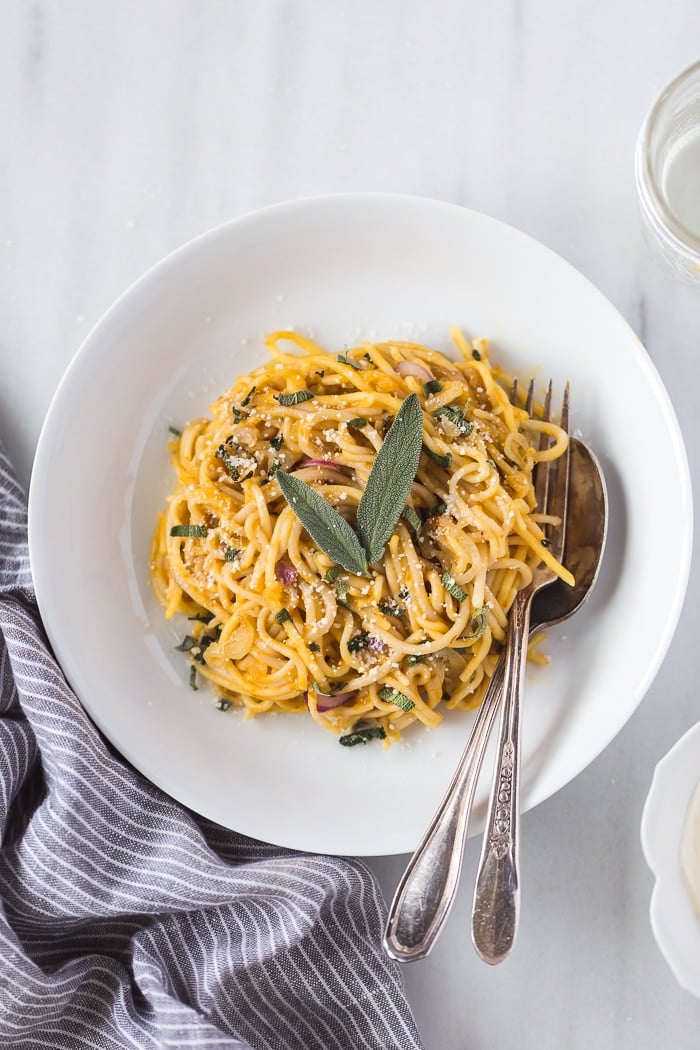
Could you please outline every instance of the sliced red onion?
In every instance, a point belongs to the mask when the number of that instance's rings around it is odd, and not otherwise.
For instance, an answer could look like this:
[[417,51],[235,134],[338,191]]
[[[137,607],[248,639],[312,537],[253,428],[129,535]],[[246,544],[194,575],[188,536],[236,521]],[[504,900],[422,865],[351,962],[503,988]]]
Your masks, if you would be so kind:
[[344,465],[336,462],[324,459],[304,459],[294,467],[295,471],[303,468],[312,467],[330,468],[342,471],[347,469]]
[[394,366],[394,370],[403,377],[412,376],[419,379],[425,383],[435,378],[428,368],[416,362],[410,361],[401,361]]
[[281,560],[275,565],[275,575],[279,581],[286,585],[290,585],[296,582],[298,578],[298,571],[288,562]]
[[[323,713],[350,702],[355,697],[357,690],[344,692],[329,695],[316,693],[316,705],[318,712]],[[308,692],[303,693],[308,707]]]
[[370,651],[376,654],[379,653],[383,653],[387,651],[388,647],[383,640],[374,636],[368,636],[366,644],[366,648]]

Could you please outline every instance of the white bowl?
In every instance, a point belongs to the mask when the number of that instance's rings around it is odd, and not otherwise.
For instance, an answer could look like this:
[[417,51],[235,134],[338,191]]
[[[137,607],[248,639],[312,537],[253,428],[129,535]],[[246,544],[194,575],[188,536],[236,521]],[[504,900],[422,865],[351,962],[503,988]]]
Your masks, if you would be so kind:
[[[442,202],[377,194],[349,194],[292,202],[235,220],[189,243],[146,274],[120,298],[83,343],[57,392],[39,442],[30,492],[30,551],[39,604],[54,651],[87,711],[115,746],[151,780],[191,808],[232,829],[282,845],[328,853],[389,854],[413,850],[452,776],[474,715],[451,711],[437,730],[409,732],[399,745],[347,749],[302,716],[273,715],[251,720],[217,712],[203,689],[193,695],[171,625],[166,625],[149,585],[149,544],[156,517],[172,484],[167,448],[168,426],[207,413],[212,400],[265,358],[262,333],[295,325],[332,350],[363,338],[413,338],[449,352],[451,324],[493,340],[492,359],[522,376],[552,377],[559,390],[571,380],[573,425],[597,453],[606,474],[610,505],[608,540],[598,585],[582,612],[548,639],[553,664],[530,675],[523,729],[523,806],[528,809],[558,790],[599,754],[626,722],[653,680],[673,635],[687,583],[692,533],[692,501],[687,460],[674,410],[650,358],[624,320],[588,281],[544,246],[494,219]],[[488,793],[485,780],[477,792],[474,831],[478,829]],[[661,626],[647,611],[651,592],[665,613]],[[658,535],[664,535],[665,572],[658,572]]]
[[650,906],[651,927],[658,945],[680,985],[694,995],[700,997],[700,919],[696,913],[682,876],[680,857],[681,844],[688,807],[700,780],[700,722],[682,736],[656,767],[642,816],[641,839],[645,858],[655,877]]

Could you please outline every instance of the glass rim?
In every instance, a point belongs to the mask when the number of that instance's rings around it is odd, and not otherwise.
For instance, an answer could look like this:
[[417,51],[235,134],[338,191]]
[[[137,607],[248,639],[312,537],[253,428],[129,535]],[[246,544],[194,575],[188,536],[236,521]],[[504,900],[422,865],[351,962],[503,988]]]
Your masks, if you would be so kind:
[[700,236],[694,234],[679,221],[668,207],[660,191],[654,176],[649,147],[651,135],[657,126],[668,101],[684,83],[694,75],[700,74],[700,61],[696,61],[681,72],[659,93],[649,110],[642,124],[637,141],[635,163],[635,171],[638,193],[644,214],[657,234],[678,254],[686,257],[695,264],[700,264]]

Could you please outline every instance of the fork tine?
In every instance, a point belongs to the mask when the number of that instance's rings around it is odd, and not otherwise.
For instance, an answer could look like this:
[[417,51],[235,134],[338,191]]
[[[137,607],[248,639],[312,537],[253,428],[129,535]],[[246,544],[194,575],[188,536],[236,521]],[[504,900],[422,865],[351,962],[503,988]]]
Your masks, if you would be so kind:
[[570,391],[570,385],[567,380],[564,391],[560,416],[560,425],[567,434],[569,433],[569,413]]
[[543,418],[546,422],[550,421],[552,390],[552,381],[550,380],[548,384],[543,407]]
[[529,384],[528,389],[525,405],[525,410],[530,417],[532,414],[534,403],[534,379],[531,379]]
[[[535,475],[535,494],[537,510],[547,514],[549,487],[549,482],[551,471],[551,464],[547,461],[538,463]],[[543,420],[549,423],[551,410],[552,385],[551,380],[548,385],[543,408]],[[550,442],[549,436],[543,433],[540,438],[539,446],[540,450],[546,449]],[[531,382],[531,391],[535,383]]]
[[[559,525],[548,525],[545,530],[554,556],[559,562],[563,557],[567,526],[567,510],[569,499],[569,453],[571,445],[568,445],[565,454],[552,463],[548,464],[550,468],[547,472],[547,485],[546,502],[542,504],[542,511],[551,517],[559,520]],[[559,416],[559,426],[569,434],[569,382],[564,389],[564,396],[561,400],[561,410]]]
[[[560,524],[549,528],[548,536],[551,532],[551,539],[554,556],[560,561],[563,555],[565,540],[567,513],[570,464],[570,443],[565,453],[554,462],[555,469],[551,496],[548,500],[547,507],[547,513],[560,518]],[[560,416],[560,425],[568,435],[569,429],[570,387],[567,381],[563,395]]]

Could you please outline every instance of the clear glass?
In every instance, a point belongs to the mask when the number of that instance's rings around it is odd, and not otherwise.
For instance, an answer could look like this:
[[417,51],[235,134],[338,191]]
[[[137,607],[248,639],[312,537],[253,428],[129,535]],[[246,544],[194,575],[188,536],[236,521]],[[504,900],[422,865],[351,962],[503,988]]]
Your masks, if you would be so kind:
[[678,273],[694,282],[700,289],[700,61],[679,75],[661,94],[652,107],[641,129],[636,150],[636,178],[642,214],[654,242],[670,266]]

